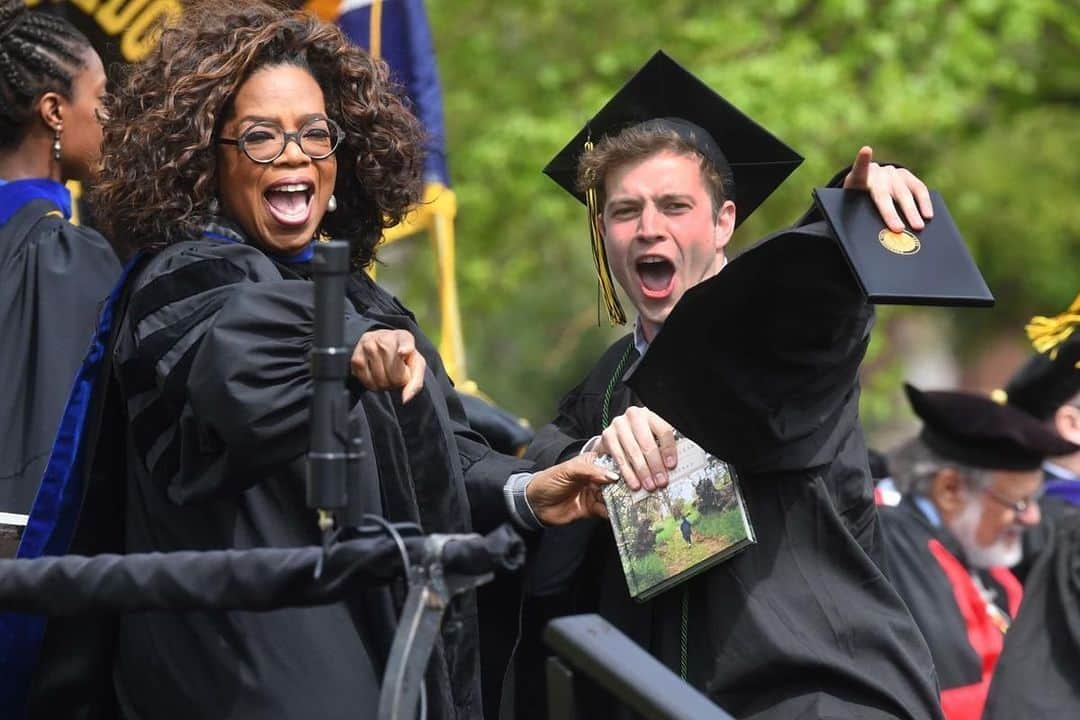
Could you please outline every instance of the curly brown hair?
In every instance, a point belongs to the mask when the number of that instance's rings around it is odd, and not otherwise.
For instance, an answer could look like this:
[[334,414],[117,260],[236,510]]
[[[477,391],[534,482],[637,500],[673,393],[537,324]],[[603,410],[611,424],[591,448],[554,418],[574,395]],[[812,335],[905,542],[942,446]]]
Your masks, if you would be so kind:
[[352,242],[354,262],[361,267],[371,263],[383,230],[399,221],[420,196],[423,131],[391,81],[386,64],[350,43],[338,28],[306,13],[292,12],[265,2],[223,3],[219,1],[189,5],[182,16],[164,28],[158,48],[143,61],[126,69],[115,92],[105,100],[109,119],[105,127],[101,176],[91,201],[104,233],[127,252],[146,247],[159,247],[193,237],[213,210],[216,185],[216,136],[242,83],[261,67],[289,64],[307,68],[323,90],[328,115],[343,128],[345,136],[337,151],[338,163],[335,191],[339,210],[325,216],[319,231]]
[[734,177],[729,167],[718,168],[697,149],[673,130],[653,125],[647,122],[630,126],[613,135],[604,136],[592,149],[584,151],[579,159],[576,178],[576,184],[579,191],[584,192],[591,188],[596,188],[601,215],[605,201],[607,175],[614,169],[652,156],[665,151],[697,158],[702,172],[702,177],[712,202],[714,215],[719,212],[725,201],[735,199]]

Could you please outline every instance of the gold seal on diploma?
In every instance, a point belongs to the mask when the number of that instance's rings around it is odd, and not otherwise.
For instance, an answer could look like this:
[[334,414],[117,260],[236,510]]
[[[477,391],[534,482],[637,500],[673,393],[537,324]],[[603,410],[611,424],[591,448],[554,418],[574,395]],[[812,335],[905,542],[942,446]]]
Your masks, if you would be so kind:
[[879,232],[878,237],[879,242],[889,251],[900,255],[912,255],[918,253],[921,248],[921,242],[915,235],[908,231],[895,232],[885,228]]

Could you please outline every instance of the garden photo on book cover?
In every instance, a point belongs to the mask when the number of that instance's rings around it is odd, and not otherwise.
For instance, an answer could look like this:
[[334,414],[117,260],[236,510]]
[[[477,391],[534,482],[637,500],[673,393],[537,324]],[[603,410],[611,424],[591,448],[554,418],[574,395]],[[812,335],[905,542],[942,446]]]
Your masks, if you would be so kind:
[[664,490],[652,493],[642,490],[631,492],[621,482],[606,489],[605,497],[630,593],[634,597],[654,594],[727,557],[753,540],[752,531],[746,516],[734,471],[730,465],[711,455],[687,438],[677,437],[678,466],[669,474],[669,486]]

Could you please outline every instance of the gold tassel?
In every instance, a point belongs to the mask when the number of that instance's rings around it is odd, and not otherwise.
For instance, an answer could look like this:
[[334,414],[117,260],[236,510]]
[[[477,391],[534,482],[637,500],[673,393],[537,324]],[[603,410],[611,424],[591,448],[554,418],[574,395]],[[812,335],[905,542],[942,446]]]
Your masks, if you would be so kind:
[[371,3],[370,16],[369,46],[368,50],[370,55],[377,59],[381,59],[381,28],[382,6],[382,0],[375,0]]
[[1033,317],[1026,326],[1026,332],[1034,347],[1040,353],[1049,353],[1050,360],[1055,360],[1059,349],[1069,338],[1080,324],[1080,294],[1066,311],[1054,317],[1037,316]]
[[[610,321],[613,326],[626,324],[626,315],[617,296],[612,278],[603,238],[601,231],[597,195],[594,183],[590,183],[586,193],[586,203],[589,221],[589,230],[593,255],[599,283],[599,291],[607,312]],[[585,144],[585,152],[591,151],[594,146],[591,140],[587,140]]]

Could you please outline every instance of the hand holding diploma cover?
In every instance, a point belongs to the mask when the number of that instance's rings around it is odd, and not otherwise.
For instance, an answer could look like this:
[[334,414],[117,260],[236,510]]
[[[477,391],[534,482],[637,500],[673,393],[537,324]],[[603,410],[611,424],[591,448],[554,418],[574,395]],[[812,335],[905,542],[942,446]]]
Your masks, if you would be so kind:
[[818,188],[814,190],[815,202],[825,217],[868,300],[877,304],[905,304],[990,306],[994,300],[939,193],[930,191],[934,213],[921,229],[910,228],[897,233],[887,227],[869,195],[861,191],[832,188]]

